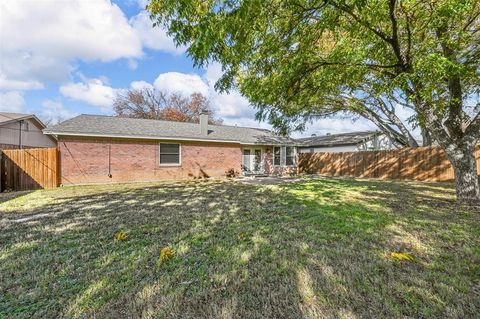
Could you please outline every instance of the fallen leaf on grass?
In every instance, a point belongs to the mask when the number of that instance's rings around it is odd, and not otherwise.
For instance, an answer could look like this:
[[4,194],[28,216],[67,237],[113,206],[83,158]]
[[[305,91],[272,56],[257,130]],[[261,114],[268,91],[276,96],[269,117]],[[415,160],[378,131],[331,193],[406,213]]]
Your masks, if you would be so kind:
[[412,255],[408,253],[402,252],[392,252],[390,255],[391,258],[396,260],[403,261],[414,262],[414,259]]
[[175,256],[175,251],[169,247],[165,247],[161,249],[160,254],[160,260],[163,262],[165,262],[171,259]]
[[118,231],[115,235],[115,240],[119,241],[123,241],[127,239],[128,237],[127,233],[123,231]]

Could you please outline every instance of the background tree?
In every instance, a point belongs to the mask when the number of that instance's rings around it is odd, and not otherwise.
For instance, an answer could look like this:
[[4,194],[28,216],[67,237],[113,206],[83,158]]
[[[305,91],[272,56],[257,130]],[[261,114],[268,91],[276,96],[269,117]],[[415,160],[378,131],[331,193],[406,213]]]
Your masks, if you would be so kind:
[[460,201],[480,201],[480,190],[474,153],[475,145],[480,138],[479,82],[480,4],[479,0],[286,0],[200,1],[152,0],[148,7],[156,24],[163,24],[179,45],[188,45],[188,52],[198,66],[217,60],[223,67],[223,77],[217,82],[216,89],[227,90],[235,86],[258,108],[258,117],[269,120],[273,125],[282,129],[300,129],[314,116],[328,116],[337,112],[354,113],[372,119],[382,130],[387,123],[402,143],[415,144],[397,120],[395,109],[408,108],[414,111],[413,124],[419,126],[426,138],[429,134],[445,151],[454,168],[457,194]]
[[118,93],[114,101],[114,111],[117,116],[124,117],[164,120],[199,123],[199,113],[204,109],[209,115],[209,124],[220,124],[224,121],[219,118],[215,118],[214,112],[207,98],[199,93],[193,93],[188,98],[178,93],[168,94],[154,88],[144,88],[140,89],[131,89]]

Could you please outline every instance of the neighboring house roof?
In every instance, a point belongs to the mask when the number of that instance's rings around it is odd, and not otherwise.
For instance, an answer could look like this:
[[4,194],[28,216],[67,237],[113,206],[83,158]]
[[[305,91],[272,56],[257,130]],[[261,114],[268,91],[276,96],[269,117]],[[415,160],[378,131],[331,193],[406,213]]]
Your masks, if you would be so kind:
[[339,134],[335,134],[320,136],[314,136],[306,138],[301,138],[297,139],[297,140],[301,146],[308,147],[337,146],[352,145],[356,145],[372,138],[377,135],[381,133],[377,131],[364,131],[362,132],[355,132]]
[[18,113],[0,112],[0,126],[8,124],[13,122],[17,122],[23,120],[32,119],[37,122],[37,123],[41,128],[45,128],[46,127],[35,115],[31,114]]
[[231,142],[243,144],[259,144],[263,145],[296,144],[296,140],[286,137],[279,136],[268,130],[262,129],[220,125],[208,125],[208,135],[202,135],[200,132],[200,125],[196,123],[143,119],[128,118],[98,115],[87,115],[83,114],[53,126],[46,128],[43,133],[48,134],[70,136],[104,137],[123,138],[162,139],[207,141],[226,142]]

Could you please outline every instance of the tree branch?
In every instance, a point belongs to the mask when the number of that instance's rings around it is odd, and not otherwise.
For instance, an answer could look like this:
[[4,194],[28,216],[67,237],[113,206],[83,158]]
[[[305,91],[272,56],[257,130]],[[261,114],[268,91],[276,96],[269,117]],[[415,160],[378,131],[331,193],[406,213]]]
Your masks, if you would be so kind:
[[407,139],[409,148],[410,147],[419,147],[418,143],[404,124],[400,119],[395,113],[394,111],[389,110],[386,106],[384,101],[380,98],[376,98],[376,100],[379,106],[385,114],[390,121],[396,126],[405,137]]
[[379,127],[382,132],[386,134],[395,146],[400,147],[405,147],[409,145],[406,139],[389,125],[383,121],[381,117],[376,113],[370,109],[366,108],[362,114],[362,116],[368,119],[374,123],[378,127]]
[[341,10],[349,15],[357,22],[371,31],[384,41],[390,44],[391,44],[392,38],[387,35],[381,31],[376,29],[368,23],[369,22],[364,21],[354,13],[350,6],[346,5],[341,5],[337,3],[334,1],[329,1],[327,0],[324,2],[329,3],[337,9]]
[[405,64],[402,56],[401,53],[400,45],[398,35],[398,25],[395,13],[396,0],[390,0],[389,3],[389,13],[392,29],[392,34],[390,38],[391,39],[390,43],[397,59],[401,65],[402,67]]

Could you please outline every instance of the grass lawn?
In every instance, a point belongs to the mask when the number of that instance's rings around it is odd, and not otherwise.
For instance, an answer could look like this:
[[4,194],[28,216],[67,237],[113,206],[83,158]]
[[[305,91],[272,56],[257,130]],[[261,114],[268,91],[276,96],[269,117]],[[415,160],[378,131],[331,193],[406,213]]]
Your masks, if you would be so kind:
[[[0,194],[0,318],[273,318],[348,318],[423,317],[477,318],[480,311],[480,208],[457,207],[454,202],[454,192],[451,185],[327,179],[318,179],[275,185],[247,185],[231,182],[198,182],[112,185],[71,187],[25,193]],[[174,258],[168,261],[159,260],[160,250],[167,245],[176,251]],[[391,259],[391,252],[406,252],[413,256],[414,262]],[[114,240],[115,234],[121,230],[127,233],[127,241]]]

